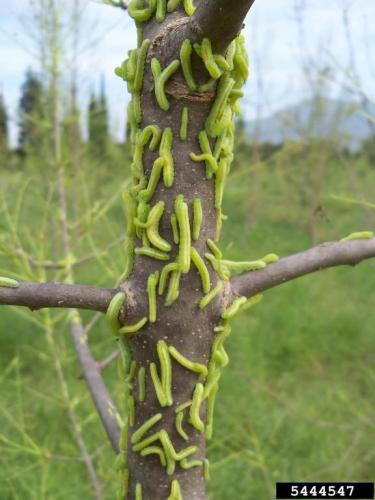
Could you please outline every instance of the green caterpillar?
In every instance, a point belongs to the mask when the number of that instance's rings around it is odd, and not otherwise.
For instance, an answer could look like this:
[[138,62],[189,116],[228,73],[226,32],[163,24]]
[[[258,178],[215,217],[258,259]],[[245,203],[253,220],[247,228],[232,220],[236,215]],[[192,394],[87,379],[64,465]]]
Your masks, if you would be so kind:
[[119,282],[122,282],[128,280],[131,275],[133,271],[134,265],[134,258],[135,242],[134,238],[127,238],[127,239],[124,246],[125,252],[125,260],[124,271],[119,280]]
[[147,289],[149,302],[149,319],[150,323],[155,323],[157,318],[157,314],[156,291],[159,278],[159,272],[157,271],[151,274],[148,279],[147,285]]
[[181,0],[168,0],[167,7],[167,12],[169,13],[173,12],[179,7],[180,1]]
[[150,201],[154,193],[159,181],[162,171],[164,167],[164,158],[160,157],[156,159],[153,165],[150,177],[148,183],[147,188],[139,192],[139,196],[142,200],[146,202]]
[[163,294],[165,290],[168,277],[171,272],[178,270],[178,265],[175,263],[170,263],[165,266],[162,271],[160,277],[158,291],[159,295]]
[[176,197],[175,206],[175,210],[178,222],[180,239],[179,248],[178,262],[180,271],[184,274],[188,273],[190,269],[191,257],[191,235],[189,217],[188,205],[184,201],[184,197],[180,195]]
[[145,367],[141,367],[138,372],[138,396],[139,402],[144,402],[145,400],[146,387],[145,372]]
[[239,311],[241,307],[242,306],[247,302],[247,298],[245,297],[240,297],[236,299],[235,299],[233,303],[223,312],[221,317],[226,320],[229,319],[233,318]]
[[149,214],[146,226],[147,236],[151,244],[159,250],[166,253],[171,251],[171,245],[166,241],[159,235],[159,226],[160,220],[164,212],[165,208],[165,203],[162,201],[160,201],[152,208]]
[[180,240],[179,237],[178,224],[176,214],[172,213],[171,216],[171,224],[173,235],[174,242],[177,246],[178,245]]
[[223,255],[221,251],[215,243],[210,239],[208,239],[206,243],[208,247],[209,248],[216,259],[221,260],[223,256]]
[[131,444],[135,444],[142,440],[143,436],[162,419],[162,415],[163,414],[159,413],[150,418],[140,426],[138,430],[134,432],[131,439]]
[[203,260],[196,249],[193,246],[191,249],[191,260],[197,269],[201,279],[202,285],[202,289],[204,294],[208,294],[210,290],[211,286],[211,282],[209,272]]
[[219,387],[217,383],[212,387],[207,400],[207,418],[206,433],[206,437],[208,440],[212,438],[213,430],[213,429],[214,407],[217,393]]
[[135,500],[142,500],[142,487],[140,483],[137,483],[135,489]]
[[184,7],[185,11],[188,16],[192,16],[194,13],[196,9],[193,3],[193,0],[184,0]]
[[[124,305],[126,301],[126,296],[124,292],[118,292],[112,299],[109,305],[107,310],[106,315],[107,322],[112,331],[117,336],[121,327],[121,324],[118,318],[120,312]],[[0,287],[1,285],[1,281],[0,279]]]
[[170,107],[170,104],[166,96],[165,90],[165,86],[167,82],[179,68],[181,64],[179,60],[173,60],[163,71],[159,61],[154,57],[151,62],[151,68],[155,83],[155,93],[156,99],[161,109],[165,111],[168,111]]
[[181,469],[188,470],[194,467],[201,467],[203,464],[202,460],[189,460],[185,459],[180,462]]
[[179,480],[173,480],[172,483],[171,488],[171,492],[167,500],[183,500],[183,499],[179,482],[177,481]]
[[227,101],[230,94],[235,84],[235,80],[226,74],[225,74],[219,83],[217,95],[216,99],[213,105],[208,117],[206,121],[205,128],[208,134],[212,137],[218,137],[223,129],[217,130],[217,125],[222,117],[225,110]]
[[147,317],[143,317],[143,318],[133,325],[131,325],[125,326],[120,329],[118,333],[124,335],[137,333],[140,330],[145,326],[148,320],[148,318]]
[[170,258],[169,254],[164,253],[160,251],[151,248],[145,247],[137,247],[135,250],[135,254],[138,255],[146,256],[154,259],[164,261],[168,261]]
[[20,285],[21,284],[17,281],[13,279],[5,277],[0,276],[0,287],[9,288],[18,288]]
[[[217,57],[213,56],[211,43],[209,39],[205,38],[202,42],[200,47],[195,45],[197,52],[202,58],[207,70],[211,77],[215,80],[219,79],[222,75],[223,71],[217,63]],[[225,69],[229,69],[228,64],[225,64],[226,68]],[[220,59],[221,63],[223,64],[221,57]],[[226,63],[225,59],[223,58],[225,62]]]
[[200,309],[203,309],[208,306],[208,304],[214,300],[221,291],[223,287],[223,283],[220,281],[216,286],[215,288],[202,298],[199,304]]
[[198,198],[193,200],[193,227],[192,234],[193,240],[197,241],[199,239],[201,227],[203,220],[203,213],[201,200]]
[[188,136],[188,125],[189,115],[189,111],[187,107],[184,107],[182,111],[181,121],[180,134],[180,138],[182,141],[186,141]]
[[182,411],[181,411],[177,413],[175,419],[175,423],[176,429],[179,435],[186,441],[190,440],[189,439],[188,435],[187,435],[182,426],[184,415]]
[[200,432],[204,432],[204,424],[200,417],[200,410],[203,399],[204,387],[202,383],[197,383],[194,390],[192,402],[190,409],[189,415],[190,417],[190,421],[194,428]]
[[192,371],[193,373],[197,373],[205,377],[207,376],[207,367],[201,363],[193,362],[184,357],[175,347],[171,346],[169,346],[169,352],[171,355],[180,365],[188,370]]
[[352,233],[344,238],[341,239],[340,242],[346,242],[361,239],[369,239],[374,238],[374,233],[369,231],[366,231],[362,232],[356,232]]
[[136,236],[136,229],[134,221],[136,217],[137,211],[137,206],[136,201],[128,190],[123,193],[123,200],[124,210],[126,214],[127,218],[127,235],[130,239]]
[[174,161],[172,153],[173,141],[173,133],[171,128],[166,128],[163,133],[161,141],[160,152],[160,157],[164,159],[163,174],[164,185],[168,188],[173,187],[174,177]]
[[154,454],[158,455],[161,463],[162,467],[166,467],[166,459],[165,454],[162,448],[155,446],[150,446],[148,447],[143,449],[140,453],[141,456],[144,457]]
[[181,276],[181,272],[178,270],[174,271],[172,271],[172,272],[169,285],[168,293],[165,302],[165,306],[168,307],[170,306],[178,299],[179,295],[179,289]]
[[157,4],[156,15],[156,21],[160,23],[164,21],[166,14],[167,7],[166,4],[166,0],[156,0]]
[[195,92],[197,89],[197,85],[194,78],[192,70],[191,62],[192,50],[192,45],[190,40],[186,39],[181,46],[180,53],[180,57],[183,74],[189,89]]
[[172,370],[170,357],[168,347],[165,342],[161,340],[157,344],[157,351],[159,359],[161,372],[161,380],[159,377],[155,363],[150,363],[150,368],[151,376],[154,386],[156,395],[162,407],[173,405],[172,390]]
[[[148,0],[149,7],[145,8],[140,8],[139,5],[140,4],[139,0],[131,0],[127,8],[130,16],[138,23],[144,23],[148,21],[154,13],[156,6],[156,0]],[[143,6],[143,1],[142,4]]]

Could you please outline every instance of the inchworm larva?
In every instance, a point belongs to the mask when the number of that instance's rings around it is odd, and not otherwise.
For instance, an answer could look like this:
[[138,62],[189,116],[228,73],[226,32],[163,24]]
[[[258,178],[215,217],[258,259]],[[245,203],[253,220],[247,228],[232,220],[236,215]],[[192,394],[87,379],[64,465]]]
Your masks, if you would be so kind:
[[169,406],[173,405],[172,390],[172,370],[170,357],[168,347],[165,342],[161,340],[157,344],[157,351],[159,358],[161,373],[161,380],[158,375],[155,363],[150,364],[151,377],[154,384],[156,394],[158,398],[159,402],[162,407]]
[[228,268],[222,265],[222,261],[215,258],[212,254],[208,253],[205,253],[205,257],[211,264],[213,268],[217,273],[220,278],[224,281],[228,281],[230,277],[230,272]]
[[223,287],[223,283],[220,281],[211,292],[210,292],[202,298],[199,304],[200,309],[204,309],[211,301],[215,299],[218,294],[219,294]]
[[156,99],[161,109],[165,111],[169,110],[170,104],[166,96],[165,90],[165,86],[167,82],[178,69],[180,66],[180,61],[176,60],[172,61],[163,71],[160,64],[160,62],[154,57],[151,62],[151,67],[155,82],[155,93]]
[[221,208],[223,198],[225,183],[228,171],[228,166],[226,158],[222,158],[219,162],[218,170],[216,174],[215,183],[215,208]]
[[191,259],[190,255],[191,245],[191,234],[190,227],[188,206],[184,201],[184,197],[180,195],[176,197],[175,206],[175,210],[178,222],[180,238],[179,249],[178,261],[180,270],[183,274],[187,274],[190,269],[190,263]]
[[127,407],[128,405],[128,410],[129,426],[132,427],[134,426],[135,420],[135,401],[133,397],[134,396],[128,396]]
[[0,287],[11,288],[18,288],[20,284],[19,282],[13,279],[5,277],[0,276]]
[[259,260],[261,260],[267,265],[278,262],[279,260],[279,256],[275,254],[271,253],[272,254],[268,254],[261,259]]
[[142,500],[142,487],[140,483],[137,483],[135,489],[135,500]]
[[151,43],[150,39],[145,39],[138,50],[138,54],[136,70],[134,80],[134,92],[141,92],[143,85],[143,80],[145,64],[148,50]]
[[162,415],[163,414],[159,413],[152,417],[147,420],[144,424],[140,426],[138,430],[134,432],[131,439],[131,444],[135,444],[142,440],[143,436],[154,426],[162,419]]
[[181,272],[178,270],[172,272],[169,285],[168,292],[167,297],[166,295],[165,306],[168,307],[170,306],[178,299],[179,295],[179,286],[180,284]]
[[204,459],[204,477],[207,482],[210,478],[210,474],[209,465],[210,467],[209,461],[208,459]]
[[179,405],[175,408],[175,412],[178,413],[182,411],[191,406],[192,402],[191,400],[189,401],[188,401]]
[[164,158],[158,157],[160,158],[156,159],[153,165],[147,188],[139,193],[140,198],[147,202],[151,199],[153,195],[159,181],[164,165]]
[[138,398],[140,402],[144,402],[145,398],[145,394],[146,390],[145,385],[145,367],[141,367],[138,372]]
[[131,325],[123,327],[119,330],[119,334],[123,334],[123,335],[136,333],[145,326],[146,322],[147,324],[148,319],[147,317],[143,317],[140,321],[133,325]]
[[124,271],[119,281],[120,282],[126,281],[129,278],[133,271],[134,265],[134,258],[135,242],[134,238],[127,238],[124,245],[125,255],[125,260]]
[[221,264],[230,271],[231,274],[239,274],[245,272],[258,270],[263,269],[268,265],[262,260],[252,261],[238,262],[226,260],[221,260]]
[[216,226],[216,233],[215,237],[216,241],[219,241],[220,239],[222,227],[222,211],[220,207],[218,210],[217,208]]
[[189,113],[189,109],[185,106],[182,111],[181,120],[180,134],[180,138],[182,141],[186,141],[188,136],[188,127]]
[[137,124],[141,123],[143,114],[142,110],[141,99],[140,93],[136,92],[135,91],[132,95],[132,102],[134,117],[137,123]]
[[160,23],[164,21],[166,14],[166,1],[168,0],[157,0],[156,20]]
[[141,135],[141,144],[144,146],[148,143],[151,137],[152,137],[151,141],[149,146],[151,151],[155,151],[159,144],[162,136],[162,132],[160,128],[156,125],[148,125],[142,130]]
[[198,382],[195,387],[193,395],[192,403],[189,414],[191,423],[199,432],[203,432],[204,428],[204,424],[200,417],[200,408],[203,400],[204,386]]
[[149,302],[149,319],[150,323],[154,323],[156,321],[157,317],[156,291],[159,278],[159,272],[157,271],[151,274],[148,279],[147,285],[147,289]]
[[167,500],[183,500],[183,499],[179,482],[178,480],[173,480],[172,483],[171,488],[171,492]]
[[131,0],[127,7],[128,9],[129,15],[138,23],[143,23],[148,21],[152,15],[155,9],[155,2],[149,2],[149,7],[147,8],[142,8],[144,9],[139,8],[139,1],[137,0]]
[[174,161],[172,153],[173,141],[173,134],[172,129],[168,127],[164,130],[161,141],[160,148],[160,157],[164,159],[163,171],[163,175],[164,185],[168,188],[173,187],[174,177]]
[[205,38],[202,42],[201,47],[201,56],[205,65],[207,70],[212,78],[216,80],[220,78],[223,72],[219,67],[212,52],[211,43],[209,39]]
[[262,294],[258,294],[249,298],[245,304],[241,307],[241,312],[242,312],[249,309],[258,304],[262,301],[263,297],[263,295]]
[[191,64],[192,46],[190,40],[186,39],[181,45],[180,54],[182,69],[186,82],[190,90],[195,91],[197,90],[197,86],[193,74]]
[[352,233],[346,237],[340,240],[340,242],[346,242],[361,239],[369,239],[374,238],[374,234],[373,232],[365,231],[363,232],[356,232]]
[[146,228],[148,238],[152,245],[153,245],[159,250],[163,252],[169,252],[171,249],[171,245],[160,236],[159,231],[159,226],[160,220],[164,212],[165,208],[165,202],[160,201],[152,208],[149,214],[147,222],[147,230]]
[[169,346],[169,352],[174,359],[183,367],[195,373],[197,373],[205,377],[207,376],[207,367],[201,363],[193,362],[189,360],[185,357],[174,347],[173,346]]
[[207,402],[207,419],[206,436],[207,440],[212,438],[213,429],[213,425],[214,407],[216,396],[218,389],[218,384],[215,384],[212,388],[209,394]]
[[197,241],[199,239],[201,226],[203,221],[203,217],[202,204],[200,199],[196,198],[193,202],[193,229],[192,234],[193,240]]
[[158,260],[164,261],[168,261],[170,258],[169,254],[164,253],[151,248],[143,247],[137,247],[135,250],[135,254],[138,255],[146,256]]
[[174,241],[175,244],[178,245],[180,240],[179,239],[179,235],[177,219],[176,215],[173,212],[171,215],[171,223]]
[[231,78],[225,74],[221,80],[219,85],[216,99],[214,103],[207,119],[205,127],[208,133],[213,137],[215,136],[214,129],[215,123],[219,120],[222,113],[225,107],[226,103],[235,83],[235,81]]
[[178,269],[178,265],[175,263],[170,263],[165,266],[162,271],[160,277],[158,291],[159,295],[161,295],[164,293],[167,281],[169,275],[172,271],[176,271]]
[[184,7],[185,11],[188,16],[192,16],[196,10],[193,3],[193,0],[184,0]]
[[207,243],[208,248],[209,248],[216,259],[222,259],[223,255],[221,251],[215,243],[210,239],[208,239],[206,243]]
[[203,462],[200,460],[191,460],[183,459],[180,463],[181,468],[187,470],[188,470],[194,467],[199,467],[203,465]]
[[247,302],[247,298],[245,297],[240,297],[234,300],[234,301],[221,315],[222,319],[230,319],[236,315],[241,307],[242,306]]
[[204,294],[208,294],[210,290],[211,286],[211,284],[209,272],[203,260],[196,249],[193,246],[191,249],[191,259],[193,263],[197,269],[199,274],[200,274],[202,285],[202,289]]
[[180,3],[180,0],[168,0],[167,7],[167,11],[170,13],[176,10],[178,7]]
[[162,448],[155,446],[150,446],[148,447],[143,449],[140,453],[141,456],[144,457],[148,456],[152,454],[156,454],[159,456],[162,467],[166,467],[166,460],[164,452]]
[[189,438],[185,431],[183,429],[182,424],[184,416],[183,412],[179,412],[176,414],[175,421],[176,429],[178,433],[184,440],[188,441]]
[[203,154],[201,155],[196,155],[192,152],[190,156],[193,161],[205,161],[206,165],[206,175],[207,179],[211,179],[218,169],[218,165],[216,160],[212,152],[211,146],[205,129],[199,133],[198,139],[201,150]]
[[106,314],[106,318],[109,325],[114,334],[117,335],[119,334],[119,329],[122,327],[118,318],[120,312],[126,301],[126,296],[124,292],[118,292],[112,299],[108,307]]
[[136,237],[136,229],[134,223],[134,218],[136,217],[137,209],[136,201],[128,190],[123,193],[123,202],[125,211],[127,218],[127,237]]

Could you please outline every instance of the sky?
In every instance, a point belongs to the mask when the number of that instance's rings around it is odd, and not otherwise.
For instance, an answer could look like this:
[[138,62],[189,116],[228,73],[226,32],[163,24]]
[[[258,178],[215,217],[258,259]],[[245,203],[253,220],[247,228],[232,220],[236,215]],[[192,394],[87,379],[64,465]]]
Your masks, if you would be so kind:
[[[316,75],[317,71],[329,67],[334,69],[334,85],[327,71],[322,81],[332,97],[342,97],[342,86],[353,86],[353,77],[359,81],[361,89],[375,102],[375,0],[256,0],[247,18],[244,32],[251,63],[251,74],[242,108],[245,118],[250,120],[268,116],[274,112],[287,106],[296,104],[310,96],[315,80],[308,79],[302,68],[307,68]],[[126,58],[127,51],[135,45],[135,31],[132,21],[125,12],[93,0],[80,0],[83,7],[83,19],[79,69],[79,99],[82,110],[86,110],[91,90],[99,91],[101,79],[105,81],[105,89],[109,105],[112,135],[117,139],[122,139],[128,98],[125,85],[112,71]],[[15,145],[17,136],[17,110],[21,87],[27,67],[38,70],[40,64],[35,45],[35,36],[30,19],[32,0],[0,0],[0,84],[10,117],[11,143]],[[58,0],[66,13],[74,0]],[[343,21],[343,12],[347,9],[348,31]],[[68,32],[65,39],[69,42]]]

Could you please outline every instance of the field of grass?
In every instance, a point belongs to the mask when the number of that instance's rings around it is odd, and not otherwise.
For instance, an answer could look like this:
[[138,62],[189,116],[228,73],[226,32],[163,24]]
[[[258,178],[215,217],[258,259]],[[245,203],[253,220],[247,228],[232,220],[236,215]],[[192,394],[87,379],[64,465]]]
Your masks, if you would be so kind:
[[[208,444],[211,467],[210,496],[215,500],[273,499],[275,481],[362,481],[374,479],[375,405],[375,346],[373,294],[375,283],[375,262],[366,262],[354,269],[340,268],[309,276],[266,293],[262,303],[235,321],[227,346],[231,361],[223,375],[216,410],[214,439]],[[59,390],[55,367],[56,355],[62,362],[70,394],[70,403],[79,417],[83,435],[90,451],[95,453],[95,464],[100,478],[106,485],[106,499],[114,498],[113,467],[114,458],[82,381],[78,379],[79,368],[70,345],[65,315],[53,312],[54,326],[48,339],[41,323],[48,320],[45,312],[29,313],[2,307],[0,314],[0,499],[92,499],[85,468],[77,459],[78,451],[71,434],[66,408]],[[276,153],[269,161],[250,164],[250,148],[242,148],[227,189],[224,209],[230,220],[225,224],[221,246],[228,258],[256,258],[270,252],[285,255],[308,248],[315,242],[338,239],[355,230],[374,229],[375,209],[335,200],[333,194],[372,201],[375,172],[361,159],[351,160],[347,167],[336,159],[327,161],[319,171],[312,153],[305,161],[287,150]],[[89,284],[95,274],[98,284],[112,285],[114,280],[104,271],[114,260],[114,273],[121,269],[121,250],[120,246],[99,262],[91,263],[78,272],[77,281]],[[43,209],[30,210],[42,196],[38,186],[28,188],[20,215],[21,236],[26,242],[43,215]],[[122,234],[124,221],[118,199],[108,213],[108,221],[93,230],[92,238],[99,248]],[[101,319],[89,335],[96,358],[101,359],[113,350],[113,339]],[[107,197],[120,186],[120,168],[108,174],[100,172],[97,196]],[[22,175],[7,173],[2,176],[1,190],[11,199],[22,183]],[[119,395],[115,366],[105,371],[106,381],[115,395]],[[15,265],[14,259],[3,257],[0,262],[1,273]],[[8,228],[2,219],[0,238]],[[10,212],[16,208],[10,200]],[[84,243],[90,251],[89,240]]]

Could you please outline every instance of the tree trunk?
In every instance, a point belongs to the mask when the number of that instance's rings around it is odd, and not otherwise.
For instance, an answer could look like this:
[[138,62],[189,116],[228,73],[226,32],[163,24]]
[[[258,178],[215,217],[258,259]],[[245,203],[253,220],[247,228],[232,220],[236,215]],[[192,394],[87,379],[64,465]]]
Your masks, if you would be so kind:
[[[202,156],[198,135],[207,128],[207,119],[217,96],[217,87],[225,76],[217,76],[207,90],[192,90],[192,85],[188,85],[180,65],[166,83],[164,103],[157,97],[154,63],[158,60],[162,71],[174,61],[180,61],[180,51],[183,40],[190,40],[191,44],[200,43],[213,32],[211,38],[213,53],[217,48],[225,55],[229,43],[237,36],[245,15],[252,1],[240,1],[235,9],[228,1],[220,1],[222,33],[214,21],[214,2],[201,2],[195,14],[188,17],[183,7],[178,7],[160,23],[153,17],[139,29],[138,52],[128,57],[137,69],[132,70],[130,61],[118,69],[117,74],[127,80],[133,98],[129,110],[134,158],[133,169],[134,186],[127,195],[128,232],[130,247],[134,244],[139,249],[146,245],[154,247],[154,242],[147,239],[148,232],[144,226],[134,228],[134,218],[144,200],[144,191],[155,171],[158,160],[163,154],[163,145],[152,152],[148,143],[138,152],[139,135],[147,126],[158,126],[162,134],[172,131],[173,139],[172,153],[174,165],[174,182],[166,179],[166,162],[153,194],[146,198],[151,207],[164,206],[162,217],[157,222],[157,232],[171,247],[165,262],[148,256],[135,255],[134,267],[127,281],[120,286],[127,296],[127,312],[121,323],[126,326],[137,323],[141,318],[149,318],[148,323],[135,334],[127,336],[133,361],[133,373],[129,376],[129,364],[125,369],[125,393],[128,409],[123,432],[119,463],[122,470],[123,489],[119,496],[147,500],[156,500],[169,498],[199,500],[207,499],[206,479],[208,474],[208,463],[206,459],[206,437],[211,434],[211,424],[206,422],[207,402],[213,403],[218,381],[212,384],[212,397],[209,398],[207,370],[210,362],[216,326],[224,309],[224,294],[220,293],[205,309],[199,307],[202,297],[219,284],[220,278],[207,261],[210,283],[204,294],[201,278],[190,259],[190,245],[194,247],[203,261],[208,250],[207,240],[217,241],[220,232],[221,210],[217,200],[215,205],[215,173],[207,175],[209,167],[204,161],[191,160],[191,153]],[[151,376],[151,364],[155,363],[158,376],[164,378],[158,350],[162,344],[167,350],[167,357],[171,365],[171,401],[162,405]],[[165,265],[177,262],[177,269],[170,274],[164,295],[157,294],[157,312],[155,321],[151,322],[148,294],[148,279],[158,271],[159,279]],[[197,88],[211,79],[204,58],[195,54],[193,49],[190,59]],[[176,244],[176,237],[172,230],[171,217],[175,215],[178,196],[187,206],[190,230],[183,227],[177,215],[180,244]],[[232,160],[233,113],[230,109],[230,126],[218,134],[207,133],[212,151],[219,140],[227,138],[230,144],[228,171]],[[194,215],[193,210],[194,200],[200,200],[203,217],[199,235],[192,239]],[[186,360],[200,365],[201,373],[185,367],[170,354],[169,347],[175,348]],[[133,433],[153,417],[156,421],[143,436],[138,447],[132,440]],[[143,69],[140,52],[145,45],[149,39],[142,86],[132,77]],[[188,240],[188,264],[181,266],[181,246],[184,238]],[[174,278],[178,283],[179,291],[169,305],[165,303]],[[183,113],[188,113],[186,137],[180,135]],[[141,395],[139,379],[145,372],[145,396]],[[184,431],[177,431],[176,414],[182,419]],[[134,7],[138,3],[132,2],[129,7],[130,13],[137,18]],[[198,421],[188,416],[197,406]],[[202,402],[196,394],[203,389],[207,391]],[[135,120],[137,106],[141,107],[142,117]],[[127,450],[125,454],[126,427],[129,423]],[[151,450],[146,443],[142,449],[142,440],[150,438]],[[176,407],[185,403],[187,407],[176,413]],[[222,21],[228,11],[230,24]],[[173,446],[174,451],[170,449],[165,439]],[[232,74],[223,70],[221,75]],[[160,464],[166,458],[166,466]],[[225,105],[228,107],[229,93]]]

